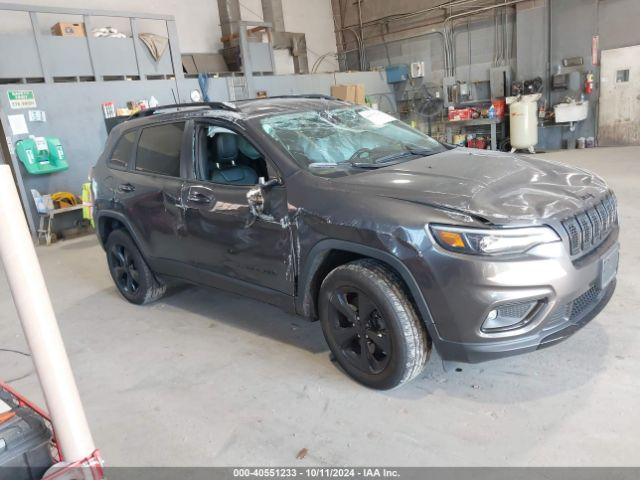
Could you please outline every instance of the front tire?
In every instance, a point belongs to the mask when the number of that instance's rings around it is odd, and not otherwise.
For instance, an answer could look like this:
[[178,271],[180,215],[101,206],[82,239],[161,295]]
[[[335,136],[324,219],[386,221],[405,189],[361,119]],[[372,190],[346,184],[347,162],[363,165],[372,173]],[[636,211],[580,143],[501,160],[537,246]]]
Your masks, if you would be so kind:
[[130,302],[140,305],[152,302],[162,297],[166,290],[166,286],[158,280],[148,266],[134,242],[128,233],[120,228],[110,233],[105,246],[109,270],[116,286],[123,297]]
[[416,377],[423,369],[429,357],[431,346],[427,332],[403,286],[401,279],[392,271],[379,262],[368,259],[362,259],[340,266],[329,273],[323,282],[320,291],[319,306],[320,320],[325,338],[337,362],[355,380],[371,388],[384,390],[397,387]]

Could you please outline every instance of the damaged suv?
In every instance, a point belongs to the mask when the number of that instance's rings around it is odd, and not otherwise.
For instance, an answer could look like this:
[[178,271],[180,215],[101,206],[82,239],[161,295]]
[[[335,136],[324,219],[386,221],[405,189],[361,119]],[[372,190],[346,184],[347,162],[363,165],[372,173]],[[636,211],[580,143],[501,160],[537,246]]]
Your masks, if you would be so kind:
[[538,159],[491,151],[458,148],[440,143],[385,113],[319,95],[175,106],[148,110],[114,128],[93,173],[94,218],[113,280],[124,298],[139,305],[160,298],[171,279],[220,288],[274,304],[287,310],[320,321],[329,347],[342,369],[360,383],[376,389],[393,388],[418,376],[435,346],[444,360],[475,362],[539,349],[564,339],[594,317],[608,303],[616,284],[619,231],[615,196],[602,179],[583,170]]

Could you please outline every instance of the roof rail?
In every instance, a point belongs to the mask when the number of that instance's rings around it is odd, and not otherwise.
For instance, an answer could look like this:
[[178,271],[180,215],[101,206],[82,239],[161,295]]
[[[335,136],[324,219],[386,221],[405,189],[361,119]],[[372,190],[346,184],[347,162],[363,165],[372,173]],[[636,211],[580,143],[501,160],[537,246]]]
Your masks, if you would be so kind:
[[324,94],[289,94],[287,95],[282,95],[272,96],[260,98],[256,98],[237,100],[238,103],[243,102],[259,100],[278,99],[305,99],[303,98],[314,99],[339,100],[332,96]]
[[195,103],[185,103],[164,105],[143,110],[140,111],[133,114],[129,117],[130,119],[148,117],[162,110],[174,109],[179,110],[183,108],[206,108],[231,111],[238,111],[238,109],[228,102],[197,102]]

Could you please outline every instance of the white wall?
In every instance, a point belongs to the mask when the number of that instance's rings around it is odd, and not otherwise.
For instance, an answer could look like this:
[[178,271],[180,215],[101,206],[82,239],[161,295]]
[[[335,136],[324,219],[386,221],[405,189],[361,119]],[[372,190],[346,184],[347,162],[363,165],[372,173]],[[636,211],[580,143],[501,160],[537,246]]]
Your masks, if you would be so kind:
[[[332,13],[331,0],[282,0],[285,26],[286,31],[306,33],[309,65],[310,69],[318,57],[329,52],[335,53],[337,51]],[[240,0],[242,20],[262,20],[261,0]],[[327,57],[320,66],[318,71],[323,72],[339,70],[335,57]]]
[[[221,34],[216,0],[40,0],[8,0],[12,3],[49,6],[56,7],[94,9],[174,15],[176,22],[182,52],[214,52],[221,48],[220,38]],[[309,53],[309,63],[311,67],[319,55],[329,52],[336,52],[336,45],[333,27],[331,0],[283,0],[285,27],[289,31],[306,33]],[[262,20],[261,0],[241,0],[241,17],[246,20]],[[15,15],[0,11],[0,31],[21,29],[27,23],[19,21]],[[337,71],[337,63],[332,57],[322,64],[320,71]],[[112,25],[125,31],[126,27],[113,20]],[[105,26],[109,20],[105,19]]]

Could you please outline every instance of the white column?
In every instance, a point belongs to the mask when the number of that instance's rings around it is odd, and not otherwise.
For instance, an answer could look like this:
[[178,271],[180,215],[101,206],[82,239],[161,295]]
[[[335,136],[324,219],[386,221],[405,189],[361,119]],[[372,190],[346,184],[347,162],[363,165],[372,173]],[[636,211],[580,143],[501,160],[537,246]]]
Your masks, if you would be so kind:
[[0,165],[0,195],[2,206],[0,210],[0,254],[17,311],[28,343],[43,392],[58,443],[65,461],[72,462],[80,460],[91,455],[95,448],[48,293],[25,218],[9,165]]

